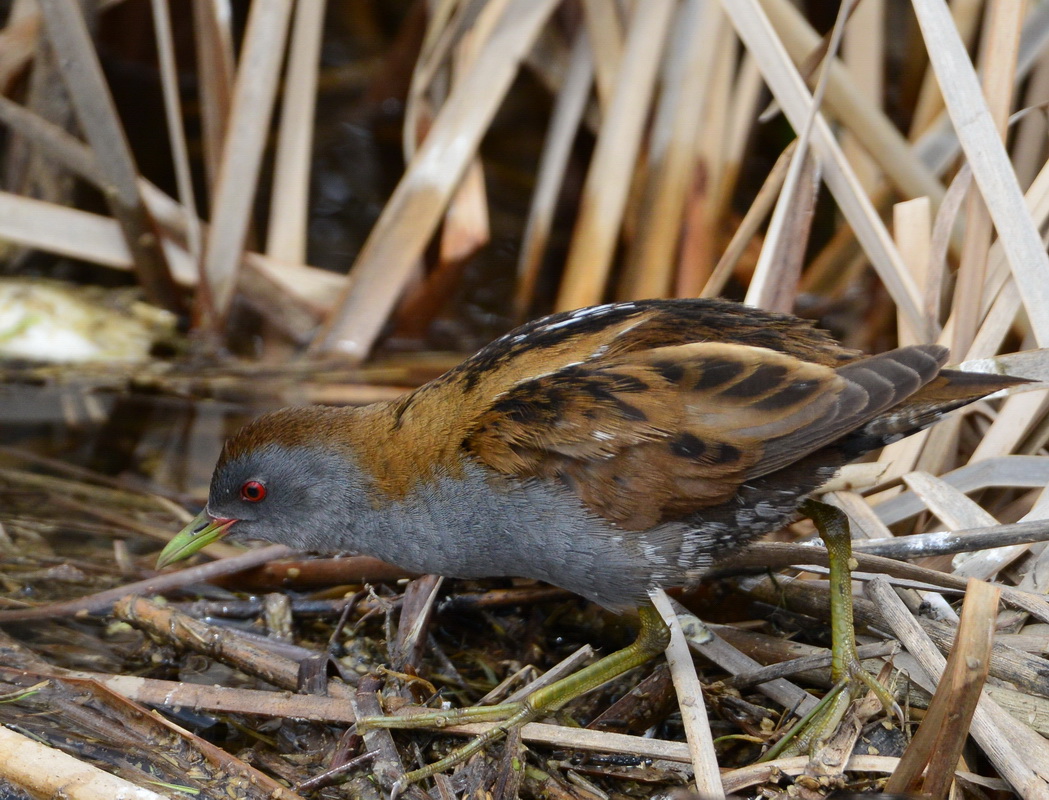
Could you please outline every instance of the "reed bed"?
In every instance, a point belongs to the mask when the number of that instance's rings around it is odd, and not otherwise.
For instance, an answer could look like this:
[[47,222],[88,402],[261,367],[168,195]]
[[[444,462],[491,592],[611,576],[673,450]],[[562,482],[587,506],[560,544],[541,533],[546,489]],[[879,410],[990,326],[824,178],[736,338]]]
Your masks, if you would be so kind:
[[[963,367],[1049,380],[1049,264],[1044,233],[1049,227],[1049,3],[1026,0],[850,0],[797,4],[784,0],[473,0],[334,3],[14,0],[0,34],[1,235],[5,272],[138,286],[144,300],[181,320],[176,354],[133,365],[2,364],[3,387],[50,387],[74,430],[111,418],[102,398],[123,393],[198,403],[364,402],[394,396],[453,365],[466,352],[435,352],[435,343],[465,346],[540,313],[609,301],[678,296],[723,296],[816,318],[851,346],[875,352],[899,343],[942,342]],[[0,795],[110,798],[133,789],[141,796],[383,797],[399,775],[471,729],[461,725],[431,735],[353,732],[355,716],[445,693],[462,704],[519,691],[537,677],[531,661],[558,675],[593,655],[566,645],[622,640],[622,625],[548,587],[443,585],[364,559],[300,561],[284,550],[210,550],[216,561],[158,577],[151,567],[158,546],[184,522],[203,486],[174,486],[171,466],[133,483],[36,448],[0,447]],[[853,520],[858,623],[871,671],[899,679],[903,727],[876,704],[857,707],[850,731],[809,757],[758,759],[827,684],[825,559],[802,524],[742,554],[710,588],[679,599],[713,621],[707,629],[680,607],[670,670],[658,665],[569,709],[589,727],[537,722],[416,796],[645,797],[688,786],[704,795],[821,796],[833,788],[975,797],[1049,798],[1048,395],[1040,389],[986,401],[848,471],[824,496]],[[321,130],[340,101],[353,125],[374,133],[396,107],[402,162],[354,248],[329,253],[318,233]],[[119,104],[105,48],[146,40],[170,180],[153,180],[139,164],[158,154],[132,144],[141,117]],[[522,105],[538,136],[507,166],[507,109]],[[192,444],[186,431],[152,435],[156,449],[187,447],[200,462],[218,443]],[[374,43],[332,66],[333,29]]]

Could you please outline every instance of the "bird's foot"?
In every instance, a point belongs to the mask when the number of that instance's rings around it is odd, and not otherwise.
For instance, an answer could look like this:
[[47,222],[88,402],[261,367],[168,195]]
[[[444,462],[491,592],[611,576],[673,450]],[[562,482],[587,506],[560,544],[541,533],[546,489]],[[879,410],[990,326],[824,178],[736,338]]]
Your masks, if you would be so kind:
[[456,766],[515,727],[524,725],[549,712],[556,711],[572,700],[598,687],[637,666],[644,664],[667,647],[670,634],[669,628],[654,607],[646,605],[639,608],[640,631],[635,641],[627,647],[606,656],[582,669],[532,693],[522,702],[483,707],[414,713],[402,716],[364,717],[357,721],[358,728],[404,728],[441,727],[468,722],[497,721],[496,725],[440,760],[408,773],[397,782],[397,792],[403,791],[407,786]]
[[856,688],[865,688],[872,692],[882,706],[886,714],[895,716],[902,726],[904,722],[903,712],[897,701],[891,688],[887,686],[879,679],[863,668],[854,648],[848,668],[848,673],[855,683],[851,684]]
[[[848,669],[849,675],[834,685],[814,708],[791,728],[760,760],[769,761],[782,757],[817,754],[826,741],[836,737],[845,720],[863,704],[869,689],[888,714],[895,714],[902,724],[902,712],[889,689],[864,669],[858,661]],[[863,713],[869,717],[869,710]]]

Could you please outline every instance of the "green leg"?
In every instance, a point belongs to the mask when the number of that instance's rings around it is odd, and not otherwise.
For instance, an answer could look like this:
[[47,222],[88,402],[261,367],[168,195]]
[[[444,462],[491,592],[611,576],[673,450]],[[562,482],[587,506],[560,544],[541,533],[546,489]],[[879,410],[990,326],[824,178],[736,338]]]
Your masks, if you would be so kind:
[[[810,516],[828,549],[829,561],[830,605],[832,632],[832,656],[831,675],[834,682],[845,680],[857,680],[875,693],[887,711],[892,711],[897,706],[890,692],[861,666],[856,650],[851,580],[851,571],[854,565],[851,547],[851,538],[848,519],[843,511],[827,504],[809,500],[802,507],[802,511]],[[857,687],[853,694],[859,694],[863,687]]]
[[844,512],[832,506],[808,499],[800,507],[801,512],[811,518],[828,550],[832,641],[831,677],[836,686],[828,703],[822,704],[817,713],[803,721],[785,738],[790,740],[789,746],[776,748],[776,755],[806,753],[821,738],[835,729],[842,718],[850,702],[867,689],[872,690],[888,711],[900,712],[892,694],[880,683],[862,668],[856,650],[851,581],[852,558],[851,541],[848,519]]
[[398,728],[439,727],[466,722],[502,720],[500,723],[441,760],[406,774],[398,789],[449,769],[504,735],[510,728],[530,722],[542,714],[557,710],[570,701],[596,688],[635,667],[644,664],[664,650],[669,642],[670,631],[660,614],[650,604],[639,607],[640,633],[632,644],[546,687],[536,690],[522,702],[494,706],[415,714],[404,717],[365,717],[358,721],[358,728]]

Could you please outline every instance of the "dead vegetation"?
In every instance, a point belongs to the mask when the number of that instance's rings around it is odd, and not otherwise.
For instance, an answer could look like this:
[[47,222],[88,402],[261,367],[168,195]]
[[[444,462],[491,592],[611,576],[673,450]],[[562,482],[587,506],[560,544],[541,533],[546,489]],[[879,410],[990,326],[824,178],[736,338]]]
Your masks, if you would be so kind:
[[[1040,348],[1049,345],[1049,264],[1043,239],[1049,208],[1045,104],[1049,97],[1049,4],[1032,0],[866,0],[796,6],[786,0],[460,0],[335,3],[258,0],[233,8],[224,2],[14,0],[0,36],[0,120],[4,128],[0,227],[6,271],[110,285],[124,272],[150,303],[180,316],[187,343],[145,363],[56,366],[6,361],[2,369],[7,444],[0,452],[0,795],[114,798],[130,786],[166,797],[382,797],[403,770],[447,750],[463,731],[355,734],[355,716],[446,698],[458,706],[509,698],[629,639],[629,625],[544,586],[414,580],[370,559],[297,559],[278,547],[244,553],[216,544],[211,563],[157,576],[151,568],[157,549],[188,518],[231,415],[275,403],[369,403],[423,382],[462,357],[430,352],[434,343],[464,348],[539,312],[636,297],[722,295],[819,318],[851,345],[875,352],[896,343],[941,341],[960,364],[1047,379]],[[858,709],[852,732],[811,758],[758,759],[829,684],[823,551],[798,543],[804,528],[741,555],[683,602],[712,626],[686,620],[672,678],[662,663],[583,699],[562,719],[534,725],[425,790],[432,796],[642,797],[692,785],[697,764],[703,794],[821,795],[832,787],[959,796],[1049,798],[1049,644],[1046,392],[1034,391],[987,402],[887,449],[825,496],[850,514],[856,539],[857,619],[872,672],[897,675],[907,723],[902,731],[878,706]],[[151,152],[100,56],[142,42],[167,124],[160,151],[172,176],[162,189],[143,166]],[[397,107],[404,170],[361,189],[319,157],[323,142],[364,134],[375,154],[391,104]],[[145,412],[127,398],[148,398],[167,427],[134,424],[122,470],[84,467],[83,448]],[[19,391],[54,401],[51,429],[15,412]],[[325,210],[349,191],[368,208],[334,234]],[[331,30],[347,34],[360,50],[341,58]],[[514,127],[525,118],[543,134],[528,145]],[[377,166],[350,164],[362,183]]]

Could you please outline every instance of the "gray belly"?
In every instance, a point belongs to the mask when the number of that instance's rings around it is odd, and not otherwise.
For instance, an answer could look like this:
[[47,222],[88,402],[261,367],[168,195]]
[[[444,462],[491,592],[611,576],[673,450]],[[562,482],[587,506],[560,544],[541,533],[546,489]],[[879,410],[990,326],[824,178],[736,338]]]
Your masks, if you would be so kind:
[[470,464],[465,479],[441,479],[420,487],[410,504],[400,504],[372,520],[371,532],[356,531],[361,550],[410,570],[467,578],[509,576],[539,579],[561,587],[615,610],[639,604],[651,586],[676,586],[694,578],[708,566],[710,543],[704,546],[702,531],[678,522],[641,532],[620,530],[587,510],[568,489],[546,481],[515,482],[489,481],[480,467]]

